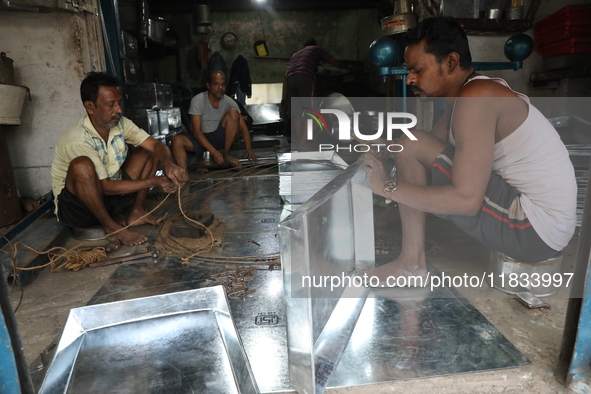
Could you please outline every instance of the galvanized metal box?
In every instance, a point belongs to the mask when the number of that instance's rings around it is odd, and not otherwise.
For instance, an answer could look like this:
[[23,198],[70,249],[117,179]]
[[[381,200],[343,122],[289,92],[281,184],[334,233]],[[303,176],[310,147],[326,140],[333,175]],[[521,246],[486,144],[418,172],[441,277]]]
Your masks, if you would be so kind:
[[126,109],[126,117],[133,121],[136,125],[144,130],[152,136],[156,136],[160,135],[160,132],[158,118],[158,113],[156,110],[148,109]]
[[133,83],[133,84],[124,84],[124,90],[125,104],[127,108],[144,108],[153,109],[172,108],[173,104],[172,93],[172,88],[170,85],[153,83]]
[[[372,268],[375,264],[372,193],[365,180],[365,174],[358,164],[353,164],[298,208],[280,223],[281,257],[286,304],[287,334],[290,379],[292,386],[302,393],[317,393],[322,392],[352,332],[364,302],[363,290],[358,296],[349,294],[345,278],[351,278],[357,270]],[[328,277],[344,279],[338,286],[315,286],[316,280]]]

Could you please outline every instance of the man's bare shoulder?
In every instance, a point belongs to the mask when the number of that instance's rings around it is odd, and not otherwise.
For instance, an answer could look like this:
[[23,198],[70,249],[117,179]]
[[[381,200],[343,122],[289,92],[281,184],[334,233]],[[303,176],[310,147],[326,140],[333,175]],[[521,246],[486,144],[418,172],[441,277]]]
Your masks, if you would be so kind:
[[517,94],[507,87],[490,79],[478,79],[470,82],[462,87],[459,97],[517,97]]

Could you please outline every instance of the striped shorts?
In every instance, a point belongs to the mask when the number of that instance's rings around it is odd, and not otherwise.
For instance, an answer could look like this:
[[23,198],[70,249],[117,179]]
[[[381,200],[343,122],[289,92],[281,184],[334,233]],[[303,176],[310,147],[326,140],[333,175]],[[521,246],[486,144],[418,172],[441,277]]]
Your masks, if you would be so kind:
[[[538,262],[555,257],[559,252],[551,248],[541,239],[532,226],[522,208],[519,197],[521,192],[509,184],[499,175],[492,173],[489,180],[481,208],[475,216],[453,215],[436,215],[442,218],[453,221],[459,228],[479,241],[486,246],[521,262]],[[449,145],[438,155],[431,169],[431,186],[437,186],[450,185],[455,146]]]

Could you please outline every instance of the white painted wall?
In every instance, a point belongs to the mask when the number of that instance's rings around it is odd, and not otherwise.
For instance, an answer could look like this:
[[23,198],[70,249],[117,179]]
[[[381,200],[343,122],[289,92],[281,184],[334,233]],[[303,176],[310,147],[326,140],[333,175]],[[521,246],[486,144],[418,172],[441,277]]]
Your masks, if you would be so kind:
[[98,17],[92,14],[59,12],[43,13],[0,11],[0,51],[5,52],[14,62],[16,84],[30,87],[32,102],[25,102],[20,126],[9,126],[0,128],[0,132],[6,133],[15,177],[19,194],[36,198],[47,193],[51,190],[50,168],[55,146],[61,133],[84,113],[79,94],[79,86],[85,72],[103,68],[102,43],[98,39]]

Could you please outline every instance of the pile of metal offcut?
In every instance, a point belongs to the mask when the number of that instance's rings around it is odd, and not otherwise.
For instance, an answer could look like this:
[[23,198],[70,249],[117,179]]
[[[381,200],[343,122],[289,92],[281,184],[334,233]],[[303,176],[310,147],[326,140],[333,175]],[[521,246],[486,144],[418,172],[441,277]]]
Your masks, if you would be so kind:
[[278,155],[280,180],[279,189],[279,194],[284,202],[294,204],[300,204],[305,202],[349,166],[334,152],[295,152]]

